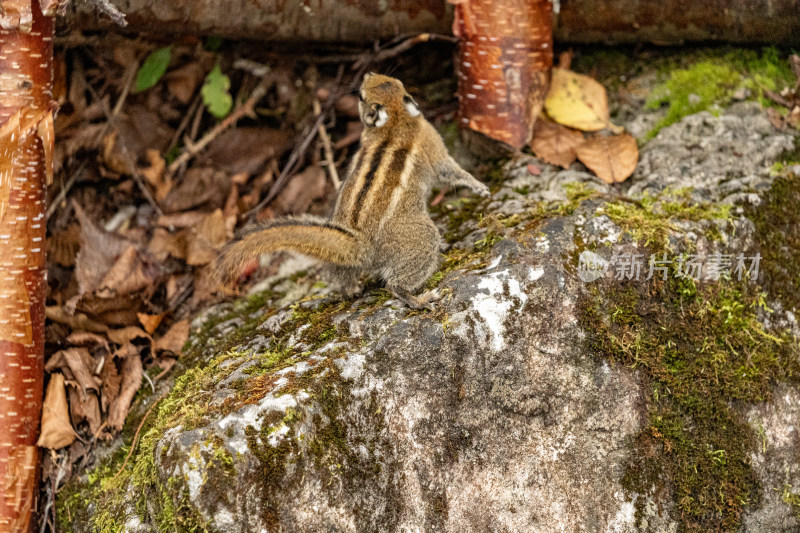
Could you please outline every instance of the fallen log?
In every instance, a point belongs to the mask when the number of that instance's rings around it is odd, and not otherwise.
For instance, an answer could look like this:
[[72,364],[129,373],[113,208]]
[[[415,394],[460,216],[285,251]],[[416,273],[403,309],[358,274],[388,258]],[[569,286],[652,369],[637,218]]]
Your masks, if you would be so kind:
[[[276,42],[345,42],[362,43],[391,38],[400,34],[424,32],[449,33],[453,20],[453,9],[442,0],[393,0],[389,2],[374,0],[307,0],[300,2],[281,0],[202,0],[165,2],[161,0],[111,0],[126,16],[129,25],[124,31],[169,34],[181,33]],[[648,0],[564,0],[553,2],[554,36],[556,42],[680,44],[689,41],[800,44],[800,0],[666,0],[659,2]],[[95,12],[86,2],[72,2],[62,29],[121,31],[111,19]]]

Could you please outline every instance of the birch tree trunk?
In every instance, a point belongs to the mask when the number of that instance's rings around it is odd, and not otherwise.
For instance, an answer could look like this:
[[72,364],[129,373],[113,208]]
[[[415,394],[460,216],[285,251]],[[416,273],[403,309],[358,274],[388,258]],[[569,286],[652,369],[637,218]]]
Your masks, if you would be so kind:
[[479,132],[516,148],[526,145],[531,137],[533,125],[542,107],[548,90],[553,59],[552,42],[552,4],[550,0],[459,0],[456,4],[454,32],[460,39],[457,65],[459,110],[458,115],[460,125]]
[[46,178],[52,171],[53,120],[51,102],[52,40],[52,19],[42,14],[38,0],[2,0],[0,24],[0,533],[30,531],[32,511],[37,506],[39,454],[36,444],[42,408],[44,315],[46,288],[45,237],[45,198]]

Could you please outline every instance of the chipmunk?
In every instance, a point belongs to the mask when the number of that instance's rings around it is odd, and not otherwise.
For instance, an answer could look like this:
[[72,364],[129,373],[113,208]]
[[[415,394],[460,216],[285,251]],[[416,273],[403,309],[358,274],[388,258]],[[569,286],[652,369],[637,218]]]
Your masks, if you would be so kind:
[[288,249],[319,259],[330,265],[332,281],[346,297],[360,293],[359,278],[365,272],[379,276],[393,294],[412,308],[426,307],[431,297],[413,295],[438,268],[440,236],[427,211],[427,199],[434,184],[468,187],[483,196],[489,196],[488,188],[459,166],[448,153],[441,137],[422,115],[418,106],[399,80],[369,72],[364,78],[359,93],[359,113],[364,126],[360,145],[340,190],[333,213],[329,219],[311,216],[281,218],[247,230],[241,239],[224,248],[216,262],[216,271],[223,277],[228,277],[242,267],[245,262],[261,254]]

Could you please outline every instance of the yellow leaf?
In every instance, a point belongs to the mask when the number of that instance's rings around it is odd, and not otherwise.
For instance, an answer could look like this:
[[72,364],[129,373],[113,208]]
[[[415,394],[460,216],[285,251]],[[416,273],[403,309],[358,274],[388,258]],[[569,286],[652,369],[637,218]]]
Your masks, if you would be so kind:
[[638,149],[635,138],[627,134],[607,137],[593,137],[577,148],[577,158],[605,182],[610,183],[621,182],[627,179],[634,171],[638,162]]
[[553,68],[551,85],[544,106],[549,117],[557,123],[584,131],[598,131],[610,126],[607,94],[605,88],[593,78],[560,68]]

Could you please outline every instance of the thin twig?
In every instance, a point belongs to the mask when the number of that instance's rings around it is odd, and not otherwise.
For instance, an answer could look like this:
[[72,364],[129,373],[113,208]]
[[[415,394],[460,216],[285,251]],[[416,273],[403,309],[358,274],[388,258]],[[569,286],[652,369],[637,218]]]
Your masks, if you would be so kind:
[[187,127],[191,119],[201,102],[202,95],[198,92],[198,93],[190,105],[181,122],[170,140],[169,147],[166,152],[168,154],[176,147],[181,136]]
[[173,175],[184,164],[202,150],[213,140],[220,134],[244,116],[252,114],[254,105],[266,94],[270,81],[264,77],[259,83],[245,102],[239,106],[221,122],[202,137],[198,142],[186,146],[183,152],[168,168],[168,174]]
[[167,390],[158,397],[153,403],[147,411],[138,425],[132,440],[130,448],[123,463],[112,479],[113,480],[117,478],[121,474],[135,449],[137,439],[144,424],[151,412],[160,401],[168,394],[169,390]]
[[137,58],[129,66],[126,72],[126,74],[122,92],[112,112],[112,117],[117,117],[119,114],[130,92],[131,86],[132,88],[134,78],[139,67],[139,62]]
[[48,221],[58,208],[60,203],[64,200],[67,194],[77,179],[84,172],[88,160],[84,160],[72,174],[65,184],[56,196],[51,202],[46,212],[46,221]]
[[[331,146],[331,142],[326,130],[324,124],[320,124],[318,130],[322,142],[326,160],[326,164],[335,190],[339,190],[341,184],[335,164],[335,157]],[[316,97],[313,101],[313,111],[318,116],[322,115],[321,105]]]
[[437,34],[423,33],[407,39],[396,46],[380,50],[374,53],[361,55],[363,56],[355,62],[352,68],[357,70],[371,63],[380,62],[397,56],[419,43],[427,42],[435,40],[442,40],[450,42],[457,42],[458,38],[452,36]]

